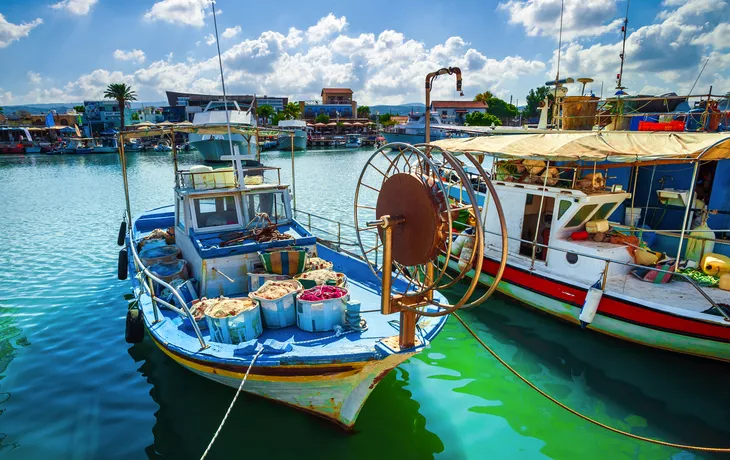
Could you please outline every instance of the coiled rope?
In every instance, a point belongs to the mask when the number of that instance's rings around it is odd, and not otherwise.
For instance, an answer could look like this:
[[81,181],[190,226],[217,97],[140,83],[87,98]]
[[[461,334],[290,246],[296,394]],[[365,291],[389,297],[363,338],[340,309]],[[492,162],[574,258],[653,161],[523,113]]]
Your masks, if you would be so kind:
[[256,360],[261,354],[263,352],[263,348],[254,355],[254,356],[238,388],[236,393],[227,410],[219,426],[206,449],[201,457],[201,460],[205,459],[211,448],[216,440],[224,425],[240,393],[245,383],[250,371],[254,364]]
[[552,402],[576,416],[595,425],[615,433],[634,439],[668,447],[689,450],[712,452],[730,452],[730,448],[712,447],[686,445],[663,441],[630,433],[602,423],[567,406],[554,398],[538,387],[523,376],[506,362],[480,338],[476,334],[457,313],[453,313],[455,317],[476,340],[496,359],[511,372],[522,381],[543,396]]

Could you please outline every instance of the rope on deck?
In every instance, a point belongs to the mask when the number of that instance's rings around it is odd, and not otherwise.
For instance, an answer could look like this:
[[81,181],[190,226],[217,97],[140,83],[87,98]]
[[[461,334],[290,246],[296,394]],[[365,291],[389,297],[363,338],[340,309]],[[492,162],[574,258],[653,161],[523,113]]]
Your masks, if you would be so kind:
[[633,439],[673,448],[710,452],[730,452],[730,448],[712,447],[687,445],[669,442],[646,437],[630,433],[602,423],[567,406],[554,398],[538,387],[523,376],[506,362],[492,349],[481,339],[477,335],[457,313],[452,313],[456,318],[475,339],[496,359],[511,372],[522,381],[550,401],[578,417],[588,422],[617,434],[625,436]]
[[216,440],[222,429],[238,397],[245,383],[250,371],[254,364],[256,360],[262,353],[264,350],[263,348],[254,355],[250,364],[238,388],[236,393],[227,410],[219,426],[211,440],[205,451],[201,457],[201,460],[205,459],[211,448]]

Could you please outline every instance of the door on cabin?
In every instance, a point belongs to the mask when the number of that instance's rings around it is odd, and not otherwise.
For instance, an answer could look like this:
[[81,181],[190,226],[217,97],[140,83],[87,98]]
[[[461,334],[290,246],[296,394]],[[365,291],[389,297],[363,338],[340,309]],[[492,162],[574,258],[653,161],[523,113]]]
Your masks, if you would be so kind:
[[[555,200],[553,197],[543,196],[539,194],[527,194],[524,208],[521,238],[523,241],[520,245],[520,255],[532,258],[533,252],[533,241],[545,245],[549,244],[550,225],[552,221],[552,217]],[[535,259],[545,261],[547,254],[547,248],[537,246],[535,249]]]

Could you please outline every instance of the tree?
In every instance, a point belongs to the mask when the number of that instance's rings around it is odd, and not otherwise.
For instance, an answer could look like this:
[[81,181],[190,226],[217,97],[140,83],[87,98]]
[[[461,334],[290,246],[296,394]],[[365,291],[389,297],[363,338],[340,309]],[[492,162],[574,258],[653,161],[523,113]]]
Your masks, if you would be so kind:
[[315,119],[315,122],[318,123],[329,123],[330,119],[329,115],[322,113],[323,114],[319,114]]
[[369,106],[359,106],[357,109],[357,117],[360,118],[369,118],[370,116],[370,110]]
[[297,103],[289,102],[284,108],[282,112],[286,120],[287,119],[298,119],[300,115],[300,107]]
[[77,105],[79,106],[74,106],[73,109],[78,113],[84,113],[85,111],[85,106],[81,105]]
[[490,99],[494,97],[492,92],[490,91],[486,91],[482,93],[478,93],[474,98],[474,101],[486,102]]
[[516,117],[519,113],[516,107],[499,98],[495,97],[490,97],[486,102],[488,106],[487,113],[491,114],[499,118],[504,122],[509,119]]
[[499,118],[492,114],[479,112],[471,112],[466,115],[466,121],[467,125],[472,126],[501,126],[502,122]]
[[[535,89],[531,89],[526,98],[526,107],[522,113],[524,118],[531,118],[539,115],[538,107],[541,106],[546,96],[551,102],[554,100],[554,96],[549,87],[543,86]],[[548,120],[550,120],[552,116],[551,111],[548,111]]]
[[263,105],[258,107],[258,114],[263,121],[265,126],[269,121],[276,113],[275,109],[270,105]]
[[382,124],[384,124],[391,121],[391,114],[384,114],[379,116],[379,121]]
[[104,94],[104,98],[112,99],[116,99],[119,105],[121,126],[120,130],[124,132],[125,126],[125,102],[137,100],[136,93],[129,86],[124,83],[113,83],[109,84]]
[[131,119],[134,121],[138,121],[139,119],[139,114],[136,112],[135,112],[131,115]]

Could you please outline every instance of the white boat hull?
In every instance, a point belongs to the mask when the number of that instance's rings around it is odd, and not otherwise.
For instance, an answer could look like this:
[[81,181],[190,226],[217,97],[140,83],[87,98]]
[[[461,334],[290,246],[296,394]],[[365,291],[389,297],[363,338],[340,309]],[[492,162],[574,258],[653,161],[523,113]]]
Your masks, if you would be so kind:
[[[231,155],[230,144],[229,139],[221,138],[209,140],[190,141],[190,146],[198,150],[203,158],[207,162],[228,162],[231,160],[224,160],[220,157]],[[237,140],[235,139],[231,141],[235,149],[237,147],[240,155],[249,155],[247,140]],[[251,149],[251,154],[256,154],[256,144],[252,142]]]
[[[294,150],[307,150],[307,138],[303,135],[294,135]],[[291,150],[292,141],[290,136],[279,136],[279,144],[278,146],[279,150],[284,150],[286,151]]]

